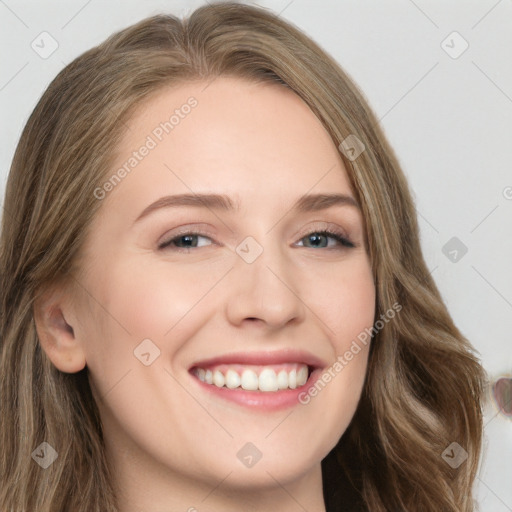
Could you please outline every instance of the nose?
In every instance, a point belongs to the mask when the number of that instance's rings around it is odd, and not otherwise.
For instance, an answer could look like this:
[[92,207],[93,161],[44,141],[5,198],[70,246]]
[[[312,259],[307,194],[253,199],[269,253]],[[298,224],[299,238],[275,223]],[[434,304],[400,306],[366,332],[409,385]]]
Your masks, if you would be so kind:
[[263,251],[255,260],[250,263],[236,253],[233,271],[229,272],[228,297],[226,305],[226,315],[230,323],[237,326],[250,322],[257,323],[272,329],[278,329],[290,323],[298,323],[303,320],[306,308],[301,296],[299,277],[286,257],[279,248],[271,248],[269,243],[264,245]]

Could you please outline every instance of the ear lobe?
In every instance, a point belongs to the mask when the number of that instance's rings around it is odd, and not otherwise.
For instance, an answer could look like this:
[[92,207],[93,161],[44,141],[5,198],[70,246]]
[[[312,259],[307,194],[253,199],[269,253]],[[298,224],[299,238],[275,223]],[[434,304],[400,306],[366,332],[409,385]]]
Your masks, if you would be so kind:
[[83,369],[86,365],[85,354],[82,346],[79,340],[75,336],[74,328],[66,321],[66,315],[65,311],[69,311],[71,317],[71,310],[63,295],[53,291],[35,299],[33,307],[33,313],[37,334],[42,348],[55,366],[61,371],[67,373],[75,373]]

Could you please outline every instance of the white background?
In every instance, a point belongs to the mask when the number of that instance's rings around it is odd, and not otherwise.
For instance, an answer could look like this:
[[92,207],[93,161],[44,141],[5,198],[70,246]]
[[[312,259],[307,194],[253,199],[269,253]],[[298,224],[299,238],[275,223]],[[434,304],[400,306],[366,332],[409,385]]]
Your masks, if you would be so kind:
[[[512,369],[512,163],[512,0],[455,1],[397,0],[347,1],[275,0],[258,2],[304,30],[342,65],[363,91],[395,149],[415,195],[425,257],[457,325],[476,347],[491,377],[510,376]],[[147,16],[163,12],[184,16],[205,2],[172,0],[120,1],[81,0],[55,1],[0,0],[0,169],[2,205],[8,170],[21,130],[45,88],[63,66],[114,32]],[[512,512],[512,421],[499,414],[491,398],[486,405],[486,448],[476,488],[482,512]],[[43,60],[30,46],[33,41],[41,43],[41,33],[46,30],[58,43],[57,51]],[[441,250],[451,237],[457,237],[469,250],[454,263]],[[445,50],[457,55],[466,43],[470,46],[454,59]]]

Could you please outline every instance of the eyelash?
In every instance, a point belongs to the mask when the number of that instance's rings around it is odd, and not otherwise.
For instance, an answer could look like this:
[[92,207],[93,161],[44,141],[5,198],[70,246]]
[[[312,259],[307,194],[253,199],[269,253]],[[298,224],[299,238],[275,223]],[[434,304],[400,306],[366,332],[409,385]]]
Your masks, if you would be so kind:
[[[326,236],[335,240],[343,247],[337,248],[339,249],[345,248],[346,249],[354,248],[355,244],[342,233],[335,230],[323,229],[325,230],[315,230],[308,233],[299,240],[302,240],[314,234],[317,235]],[[201,247],[197,248],[193,247],[181,248],[183,247],[175,247],[171,249],[171,244],[182,237],[189,236],[199,236],[212,239],[209,234],[205,233],[190,231],[185,231],[166,241],[161,243],[158,247],[159,250],[174,250],[178,252],[188,252],[192,249],[200,249]],[[337,250],[336,248],[330,247],[322,247],[321,249]]]

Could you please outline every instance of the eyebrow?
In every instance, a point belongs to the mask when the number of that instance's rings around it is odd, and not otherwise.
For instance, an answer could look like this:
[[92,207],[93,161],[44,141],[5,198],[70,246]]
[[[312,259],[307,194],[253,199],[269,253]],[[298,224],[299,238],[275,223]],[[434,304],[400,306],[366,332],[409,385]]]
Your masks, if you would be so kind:
[[[165,208],[185,207],[187,206],[208,208],[213,210],[232,211],[240,211],[240,205],[237,201],[236,204],[229,196],[221,194],[181,194],[177,195],[170,195],[162,197],[144,209],[134,222],[137,223],[144,218],[156,211]],[[360,205],[352,196],[344,194],[307,194],[300,197],[290,210],[300,213],[319,211],[327,209],[334,206],[349,206],[354,207],[360,210]]]

